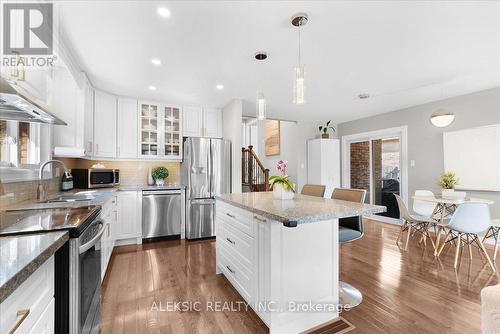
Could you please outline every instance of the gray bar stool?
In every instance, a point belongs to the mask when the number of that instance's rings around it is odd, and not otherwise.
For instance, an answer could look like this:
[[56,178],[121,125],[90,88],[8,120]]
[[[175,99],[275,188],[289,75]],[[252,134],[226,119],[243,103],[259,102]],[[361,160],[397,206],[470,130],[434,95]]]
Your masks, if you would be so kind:
[[301,194],[306,195],[319,197],[323,197],[325,192],[326,186],[322,185],[309,184],[305,184],[302,189]]
[[[361,216],[341,218],[339,220],[339,243],[346,243],[351,242],[360,238],[363,236],[363,225]],[[339,303],[342,305],[349,305],[350,307],[354,307],[360,304],[363,298],[361,292],[351,285],[343,281],[339,281]],[[366,190],[353,189],[335,188],[331,197],[332,199],[363,203],[366,195]]]

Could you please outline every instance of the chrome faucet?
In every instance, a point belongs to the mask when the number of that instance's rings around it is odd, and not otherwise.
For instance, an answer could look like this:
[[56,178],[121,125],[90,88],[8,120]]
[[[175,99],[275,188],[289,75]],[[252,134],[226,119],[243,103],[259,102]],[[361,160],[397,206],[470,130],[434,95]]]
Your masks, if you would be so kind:
[[37,189],[37,200],[40,201],[44,201],[46,196],[46,192],[42,182],[43,180],[43,171],[45,167],[49,164],[54,163],[58,163],[62,165],[64,169],[64,172],[66,176],[70,176],[71,175],[66,166],[62,161],[56,160],[48,160],[40,166],[39,173],[39,181]]

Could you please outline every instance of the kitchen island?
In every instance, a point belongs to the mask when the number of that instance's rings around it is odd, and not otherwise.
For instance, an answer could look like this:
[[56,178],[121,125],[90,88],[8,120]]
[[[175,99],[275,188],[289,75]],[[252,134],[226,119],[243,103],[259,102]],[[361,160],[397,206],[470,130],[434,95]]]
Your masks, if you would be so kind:
[[338,295],[339,273],[338,218],[354,216],[368,215],[385,211],[385,207],[307,196],[297,194],[293,200],[275,200],[271,192],[253,192],[240,194],[225,194],[216,198],[216,270],[225,276],[268,327],[271,334],[282,333],[298,333],[315,327],[336,319],[339,315]]

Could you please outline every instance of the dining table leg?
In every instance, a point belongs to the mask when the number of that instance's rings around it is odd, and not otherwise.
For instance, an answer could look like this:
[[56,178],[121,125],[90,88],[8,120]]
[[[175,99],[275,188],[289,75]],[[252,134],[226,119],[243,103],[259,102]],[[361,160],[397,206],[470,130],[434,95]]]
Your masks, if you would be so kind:
[[443,227],[444,217],[444,213],[446,209],[444,204],[438,203],[435,208],[431,216],[431,218],[435,216],[439,211],[440,213],[439,225],[437,226],[437,230],[435,238],[436,239],[435,243],[435,247],[434,256],[438,256],[438,249],[440,241],[440,237]]

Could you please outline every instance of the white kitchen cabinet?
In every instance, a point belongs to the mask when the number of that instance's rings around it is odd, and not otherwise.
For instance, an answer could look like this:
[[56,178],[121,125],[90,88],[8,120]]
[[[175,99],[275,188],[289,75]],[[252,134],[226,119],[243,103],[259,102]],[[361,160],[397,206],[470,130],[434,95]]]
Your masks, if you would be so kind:
[[48,103],[51,110],[55,115],[64,121],[68,125],[57,125],[53,126],[53,147],[61,147],[74,149],[75,153],[79,148],[83,156],[84,140],[84,121],[83,106],[79,103],[82,102],[80,91],[76,81],[69,71],[66,67],[59,66],[54,69],[51,82],[51,92]]
[[103,280],[107,270],[111,256],[114,246],[115,240],[116,218],[117,210],[116,201],[116,197],[114,194],[105,204],[102,209],[101,215],[104,231],[101,238],[101,279]]
[[15,332],[16,334],[31,333],[43,333],[43,329],[49,329],[48,333],[54,333],[49,330],[54,328],[54,313],[53,309],[54,297],[54,281],[55,277],[54,256],[52,256],[33,273],[8,297],[0,305],[0,333],[9,333],[16,322],[21,316],[18,312],[22,313],[28,311],[21,323]]
[[142,216],[141,212],[142,212],[140,197],[142,193],[138,191],[119,191],[117,197],[117,211],[116,236],[116,241],[123,241],[118,244],[136,243],[136,239],[139,234]]
[[209,108],[205,108],[203,113],[204,123],[204,136],[214,138],[222,138],[222,111],[219,109]]
[[82,83],[81,98],[83,106],[84,128],[84,152],[85,156],[92,156],[93,152],[94,144],[93,146],[94,138],[94,90],[92,86],[85,73],[82,71]]
[[137,122],[137,100],[135,99],[119,97],[117,101],[117,158],[137,158],[137,140],[138,142],[137,131],[138,127]]
[[140,101],[138,114],[139,130],[139,157],[148,159],[179,160],[182,158],[182,112],[179,106],[168,105],[154,102]]
[[307,141],[307,183],[312,184],[319,184],[326,185],[324,198],[330,198],[334,188],[340,187],[340,147],[338,139],[321,139],[312,139]]
[[203,137],[222,138],[222,111],[219,109],[195,107],[183,107],[183,136],[190,137]]
[[200,137],[202,132],[203,124],[203,109],[200,107],[186,107],[186,105],[183,109],[183,136],[190,137]]
[[95,90],[94,101],[94,152],[93,156],[104,158],[116,158],[116,142],[117,134],[116,130],[117,110],[117,98],[110,94]]

